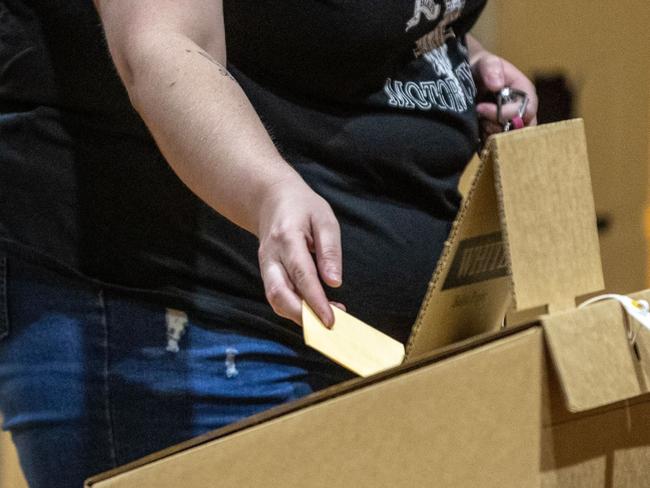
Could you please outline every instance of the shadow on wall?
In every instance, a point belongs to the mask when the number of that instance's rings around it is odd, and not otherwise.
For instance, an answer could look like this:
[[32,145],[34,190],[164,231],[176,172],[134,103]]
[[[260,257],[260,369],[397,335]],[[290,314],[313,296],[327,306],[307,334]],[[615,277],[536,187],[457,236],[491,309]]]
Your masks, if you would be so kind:
[[538,120],[540,124],[550,123],[569,119],[575,117],[574,103],[575,95],[573,86],[564,73],[538,73],[533,77],[533,81],[536,88],[540,103],[538,113]]

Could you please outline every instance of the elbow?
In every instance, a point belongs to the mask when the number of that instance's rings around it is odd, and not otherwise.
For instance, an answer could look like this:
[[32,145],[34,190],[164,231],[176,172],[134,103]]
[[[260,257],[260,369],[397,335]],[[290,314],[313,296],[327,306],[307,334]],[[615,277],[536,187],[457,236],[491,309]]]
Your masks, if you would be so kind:
[[157,36],[143,32],[114,46],[110,46],[111,55],[117,71],[135,110],[141,113],[144,92],[150,90],[155,84],[155,73],[157,67],[165,64],[164,54],[165,50]]
[[131,43],[123,42],[109,42],[109,51],[118,75],[122,82],[126,90],[132,105],[137,109],[137,82],[138,76],[137,72],[139,68],[139,57],[136,53]]
[[176,30],[157,27],[153,28],[135,30],[127,37],[113,46],[109,45],[116,68],[129,96],[132,105],[141,115],[143,101],[151,97],[152,93],[161,89],[166,79],[175,76],[179,70],[184,71],[186,67],[181,59],[183,54],[189,50],[203,49],[220,60],[222,52],[225,60],[225,50],[214,49],[209,43],[199,42]]

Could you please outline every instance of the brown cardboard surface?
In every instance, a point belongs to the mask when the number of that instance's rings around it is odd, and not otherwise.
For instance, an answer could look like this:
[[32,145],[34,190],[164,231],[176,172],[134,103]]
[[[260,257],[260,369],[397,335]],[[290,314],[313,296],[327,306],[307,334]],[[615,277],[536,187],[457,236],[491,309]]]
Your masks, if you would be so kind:
[[[614,301],[595,303],[584,309],[574,310],[542,317],[550,352],[558,374],[568,409],[574,413],[618,402],[638,396],[649,391],[648,387],[650,383],[646,375],[645,366],[634,350],[628,338],[629,327],[638,328],[633,320],[629,318],[620,304]],[[650,290],[636,295],[637,298],[650,298]]]
[[[407,359],[412,359],[440,347],[485,331],[498,330],[508,308],[512,293],[501,242],[501,227],[498,215],[492,163],[484,163],[477,170],[474,179],[453,226],[421,307],[407,346]],[[488,258],[484,261],[481,251],[488,248]]]
[[274,419],[150,462],[138,468],[122,472],[106,479],[98,478],[87,483],[95,488],[140,487],[192,487],[217,486],[242,488],[263,486],[274,487],[298,486],[305,487],[352,486],[367,487],[406,487],[435,485],[442,487],[505,487],[536,486],[541,417],[540,388],[542,332],[534,328],[389,378]]
[[[337,486],[400,487],[429,486],[433,479],[439,487],[552,487],[585,488],[643,487],[650,476],[650,394],[578,413],[568,411],[551,353],[542,355],[549,326],[528,325],[477,339],[370,378],[355,380],[253,419],[221,430],[90,481],[86,485],[92,488],[237,486],[297,486],[314,487]],[[606,320],[603,304],[578,312],[582,314],[601,313]],[[620,344],[605,342],[615,349]]]
[[385,381],[406,373],[452,358],[486,345],[492,344],[530,329],[539,324],[525,324],[520,326],[505,329],[493,334],[484,334],[442,348],[417,360],[411,361],[393,369],[382,372],[367,378],[355,378],[319,391],[297,400],[270,409],[224,427],[154,453],[125,465],[95,476],[87,482],[90,486],[123,473],[136,470],[149,464],[195,448],[216,440],[279,418],[283,416],[293,414],[304,409]]
[[509,260],[516,310],[522,310],[547,305],[557,310],[575,307],[575,297],[603,290],[604,285],[596,225],[596,216],[592,193],[583,121],[577,119],[494,136],[491,140],[489,155],[494,163],[496,184],[507,256]]
[[583,123],[578,119],[492,136],[478,168],[468,190],[426,294],[407,346],[407,359],[413,358],[450,343],[479,333],[499,329],[508,309],[522,313],[535,308],[554,311],[573,308],[576,297],[600,291],[603,287],[596,223]]
[[644,396],[636,403],[622,403],[606,410],[555,423],[544,428],[542,435],[542,442],[540,470],[543,488],[565,487],[570,488],[641,488],[650,485],[650,429],[647,424],[650,417],[650,398]]

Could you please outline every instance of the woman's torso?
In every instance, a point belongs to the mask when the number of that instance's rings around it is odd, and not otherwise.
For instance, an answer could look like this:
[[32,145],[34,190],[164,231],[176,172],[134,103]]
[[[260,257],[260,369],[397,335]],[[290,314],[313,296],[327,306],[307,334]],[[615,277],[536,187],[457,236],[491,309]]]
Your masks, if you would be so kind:
[[[305,0],[248,2],[225,0],[224,5],[230,69],[241,84],[285,157],[332,206],[341,224],[344,253],[344,287],[329,292],[330,298],[345,302],[351,312],[404,341],[406,337],[458,206],[457,177],[476,148],[477,128],[473,105],[475,89],[460,39],[481,10],[483,0],[405,0],[358,2],[350,0]],[[101,34],[101,30],[90,0],[0,0],[0,126],[1,236],[13,245],[35,249],[89,276],[120,286],[173,293],[199,309],[227,303],[252,310],[251,325],[294,330],[266,307],[256,259],[256,239],[226,221],[193,196],[167,166],[132,108],[111,64]]]

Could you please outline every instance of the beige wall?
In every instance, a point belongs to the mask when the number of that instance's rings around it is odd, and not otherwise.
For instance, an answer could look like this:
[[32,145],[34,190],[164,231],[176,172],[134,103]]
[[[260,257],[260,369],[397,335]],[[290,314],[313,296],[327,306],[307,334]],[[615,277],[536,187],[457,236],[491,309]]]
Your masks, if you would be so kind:
[[498,27],[497,10],[497,6],[495,2],[489,0],[479,20],[472,30],[472,34],[481,41],[481,42],[486,49],[496,52],[498,50],[497,41],[497,31]]
[[[647,258],[646,263],[646,286],[650,289],[650,176],[649,174],[648,189],[648,193],[646,206],[645,225],[645,239],[648,246],[646,254]],[[648,155],[647,157],[650,165],[650,135],[648,138]],[[648,108],[648,118],[650,121],[650,105]]]
[[650,117],[650,4],[647,0],[621,0],[615,3],[589,0],[556,0],[532,1],[492,0],[485,23],[478,30],[489,38],[487,43],[530,75],[540,71],[565,71],[578,89],[577,112],[586,122],[596,206],[599,212],[609,214],[614,226],[600,237],[607,286],[611,291],[627,292],[646,287],[646,250],[643,227],[643,217],[648,188]]

